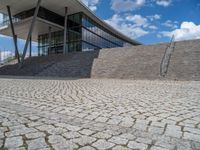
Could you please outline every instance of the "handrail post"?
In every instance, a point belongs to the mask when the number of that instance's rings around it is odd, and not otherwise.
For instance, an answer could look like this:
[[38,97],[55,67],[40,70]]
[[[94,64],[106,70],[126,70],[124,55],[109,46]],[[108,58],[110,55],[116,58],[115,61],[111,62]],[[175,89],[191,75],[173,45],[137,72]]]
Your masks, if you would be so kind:
[[[168,69],[171,57],[172,54],[174,49],[175,49],[175,45],[174,40],[175,40],[174,35],[173,35],[170,41],[170,43],[167,47],[166,49],[160,65],[160,75],[163,77],[165,77],[168,71]],[[173,42],[174,44],[172,47]]]

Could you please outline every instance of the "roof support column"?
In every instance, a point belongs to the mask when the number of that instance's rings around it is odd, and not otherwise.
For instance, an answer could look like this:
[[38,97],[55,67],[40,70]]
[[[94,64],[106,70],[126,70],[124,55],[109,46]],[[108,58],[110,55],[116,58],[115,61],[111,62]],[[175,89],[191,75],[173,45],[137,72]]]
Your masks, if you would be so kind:
[[29,57],[32,57],[32,36],[30,37],[29,50]]
[[17,40],[17,35],[15,33],[14,27],[13,23],[12,18],[10,7],[11,6],[7,6],[8,16],[9,14],[9,19],[11,27],[11,28],[13,39],[14,44],[15,48],[15,58],[19,59],[18,60],[18,63],[20,63],[20,58],[18,49]]
[[41,41],[39,37],[38,40],[38,56],[41,56],[41,44],[40,46],[41,42],[40,44]]
[[52,44],[51,35],[51,27],[49,26],[48,34],[48,38],[49,42],[48,40],[49,44],[49,50],[48,48],[50,54],[51,52],[51,42]]
[[32,35],[32,33],[35,23],[39,10],[40,6],[42,0],[38,0],[36,8],[34,14],[31,25],[29,31],[25,45],[22,57],[20,67],[20,69],[23,65],[27,50],[30,38]]
[[67,43],[66,45],[67,39],[67,17],[68,9],[69,8],[65,7],[65,14],[64,27],[64,34],[63,47],[64,47],[63,50],[63,54],[65,54],[65,56],[68,52]]

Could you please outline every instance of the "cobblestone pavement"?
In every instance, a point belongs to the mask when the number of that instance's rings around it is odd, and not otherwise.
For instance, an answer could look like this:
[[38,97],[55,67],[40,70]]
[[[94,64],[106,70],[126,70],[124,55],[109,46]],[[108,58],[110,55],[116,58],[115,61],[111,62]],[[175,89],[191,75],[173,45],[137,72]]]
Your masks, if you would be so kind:
[[87,150],[103,149],[124,150],[136,149],[143,150],[200,150],[200,82],[151,81],[110,80],[87,79],[77,80],[64,80],[8,79],[0,79],[0,149],[6,148],[10,150],[70,150],[74,149]]

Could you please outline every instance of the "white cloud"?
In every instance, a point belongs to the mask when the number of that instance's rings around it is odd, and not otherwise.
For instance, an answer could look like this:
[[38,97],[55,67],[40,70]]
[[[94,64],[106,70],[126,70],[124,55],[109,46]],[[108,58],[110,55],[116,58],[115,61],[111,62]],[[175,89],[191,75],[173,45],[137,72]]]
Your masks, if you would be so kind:
[[175,21],[168,20],[162,24],[163,26],[168,27],[174,29],[178,28],[178,23],[179,22]]
[[157,30],[159,28],[153,25],[151,25],[147,28],[154,30]]
[[146,27],[148,24],[148,20],[140,15],[136,15],[138,14],[134,15],[128,15],[126,18],[127,21],[131,21],[136,24],[134,25],[136,26],[141,26]]
[[96,11],[97,9],[97,5],[99,2],[99,0],[80,0],[93,11]]
[[147,16],[147,18],[148,18],[152,21],[161,19],[161,15],[157,14],[151,16]]
[[111,2],[112,6],[111,8],[115,11],[120,12],[131,11],[138,8],[142,7],[145,3],[145,0],[112,0]]
[[156,4],[161,6],[168,7],[171,3],[173,1],[169,0],[156,0]]
[[175,40],[177,41],[186,40],[196,39],[200,39],[200,25],[196,25],[195,23],[191,22],[183,22],[180,27],[179,29],[174,30],[170,32],[166,32],[166,31],[161,33],[163,36],[168,37],[172,37],[173,35],[175,36]]
[[[131,38],[135,39],[143,36],[149,33],[149,32],[144,30],[142,27],[142,23],[144,21],[145,23],[145,21],[141,19],[142,20],[138,19],[142,22],[139,22],[137,19],[134,18],[141,18],[139,17],[134,17],[128,16],[130,17],[125,16],[121,16],[117,14],[116,14],[114,15],[113,16],[113,17],[107,20],[105,20],[108,24],[112,26],[119,31],[128,36]],[[135,21],[131,22],[129,21],[132,21],[132,19]],[[140,23],[140,27],[139,25]]]
[[161,15],[156,14],[152,17],[156,20],[157,20],[161,18]]

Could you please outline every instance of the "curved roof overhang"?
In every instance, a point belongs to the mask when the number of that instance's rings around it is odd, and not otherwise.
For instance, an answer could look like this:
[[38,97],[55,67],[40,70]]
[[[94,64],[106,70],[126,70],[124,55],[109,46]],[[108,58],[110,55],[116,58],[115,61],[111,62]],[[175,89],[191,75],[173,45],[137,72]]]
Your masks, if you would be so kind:
[[[64,29],[64,27],[58,25],[51,22],[45,20],[38,17],[37,18],[35,24],[34,31],[33,29],[32,36],[32,41],[37,42],[38,40],[38,35],[40,34],[44,34],[48,33],[49,29],[50,26],[52,32],[58,31]],[[19,22],[17,22],[13,25],[15,25],[15,32],[18,37],[18,38],[22,39],[26,39],[28,34],[28,31],[30,27],[31,22],[33,17],[32,17],[25,19]],[[5,26],[1,28],[0,29],[0,34],[2,34],[8,36],[12,36],[11,29],[11,27],[9,26]]]

